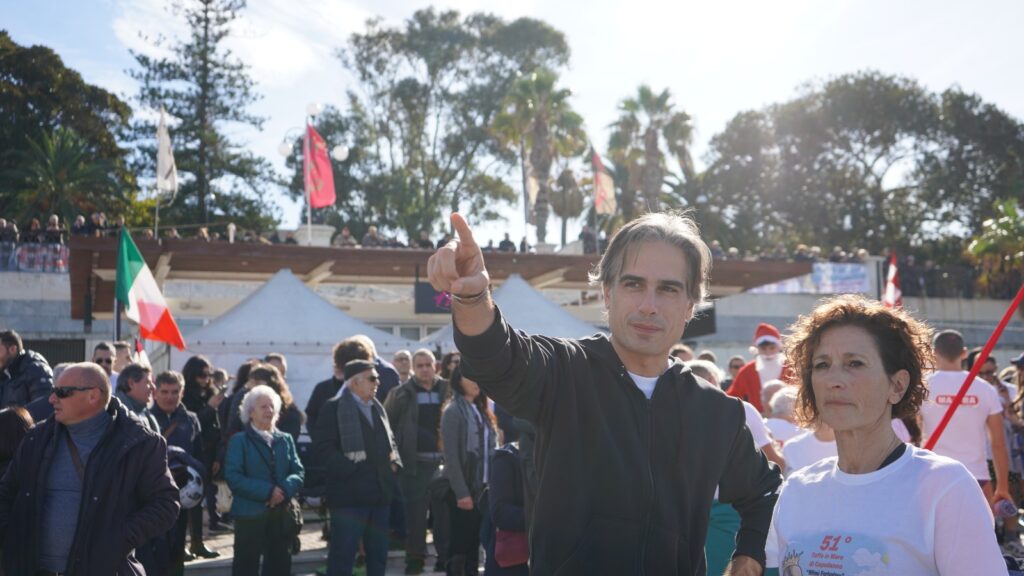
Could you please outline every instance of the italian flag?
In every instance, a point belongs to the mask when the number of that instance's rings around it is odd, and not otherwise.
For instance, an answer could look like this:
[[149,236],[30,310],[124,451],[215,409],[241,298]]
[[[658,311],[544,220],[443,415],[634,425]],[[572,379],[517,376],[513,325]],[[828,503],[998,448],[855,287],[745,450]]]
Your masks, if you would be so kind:
[[125,315],[139,325],[141,338],[164,342],[175,346],[180,350],[185,350],[185,343],[151,272],[145,263],[137,247],[127,232],[121,231],[116,280],[116,294],[119,301],[125,305]]

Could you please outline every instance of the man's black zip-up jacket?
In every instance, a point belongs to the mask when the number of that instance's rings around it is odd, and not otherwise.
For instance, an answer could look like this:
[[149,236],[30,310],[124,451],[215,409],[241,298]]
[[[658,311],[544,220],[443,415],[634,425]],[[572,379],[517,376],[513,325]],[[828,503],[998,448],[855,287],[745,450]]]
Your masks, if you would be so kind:
[[532,336],[512,331],[497,310],[494,323],[485,333],[472,338],[455,331],[455,342],[462,354],[464,375],[477,382],[494,400],[515,415],[533,421],[538,429],[534,456],[540,483],[530,533],[531,573],[535,576],[560,575],[705,575],[704,547],[715,488],[720,487],[720,501],[732,504],[741,516],[736,553],[765,562],[764,547],[782,475],[754,445],[740,402],[697,377],[677,361],[660,377],[649,401],[634,383],[605,335],[576,340]]

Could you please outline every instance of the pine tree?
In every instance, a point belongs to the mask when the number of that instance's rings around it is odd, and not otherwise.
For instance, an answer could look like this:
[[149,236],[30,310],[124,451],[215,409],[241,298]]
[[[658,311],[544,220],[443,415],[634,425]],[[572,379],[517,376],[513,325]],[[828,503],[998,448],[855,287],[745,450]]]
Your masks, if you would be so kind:
[[[264,119],[246,111],[262,97],[255,92],[248,65],[239,60],[225,45],[232,25],[246,5],[245,0],[191,0],[176,6],[173,12],[183,14],[189,29],[189,36],[166,46],[162,38],[153,43],[172,52],[169,57],[156,57],[132,51],[139,68],[128,73],[141,84],[137,101],[143,107],[158,111],[162,105],[179,123],[171,128],[177,167],[182,178],[176,202],[165,212],[168,224],[206,224],[216,217],[233,220],[241,226],[261,230],[273,225],[274,217],[264,198],[268,188],[282,183],[266,160],[249,152],[228,136],[228,130],[243,126],[261,129]],[[155,169],[155,119],[147,118],[136,122],[134,126],[138,167],[150,173]]]

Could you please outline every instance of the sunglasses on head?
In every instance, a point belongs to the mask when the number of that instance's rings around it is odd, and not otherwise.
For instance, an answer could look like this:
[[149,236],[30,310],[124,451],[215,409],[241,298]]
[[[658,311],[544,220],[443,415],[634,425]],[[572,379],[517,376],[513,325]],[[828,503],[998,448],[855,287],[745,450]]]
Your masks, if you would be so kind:
[[66,386],[63,387],[54,387],[53,390],[54,395],[58,398],[64,399],[72,396],[74,392],[90,390],[96,387],[86,387]]
[[112,364],[114,359],[110,358],[100,358],[102,359],[98,359],[94,360],[94,363],[101,364]]

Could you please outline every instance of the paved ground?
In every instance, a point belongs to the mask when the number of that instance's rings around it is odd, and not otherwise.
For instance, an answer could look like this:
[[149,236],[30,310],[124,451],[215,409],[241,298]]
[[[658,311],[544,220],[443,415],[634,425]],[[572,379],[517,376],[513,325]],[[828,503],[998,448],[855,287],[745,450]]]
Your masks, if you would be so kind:
[[[321,538],[321,526],[315,513],[306,512],[303,530],[301,535],[302,551],[294,557],[292,573],[296,576],[315,575],[317,570],[325,567],[327,555],[326,543]],[[231,560],[233,554],[234,536],[231,532],[222,534],[207,534],[205,543],[208,547],[221,553],[221,558],[209,560],[196,560],[186,564],[186,573],[190,576],[217,576],[230,574]],[[400,551],[390,551],[386,575],[404,575],[404,554]],[[428,568],[432,568],[437,558],[431,556],[428,560]],[[425,572],[426,576],[443,576],[443,573]],[[357,568],[356,575],[362,575],[366,572]],[[432,554],[432,545],[428,545]]]

